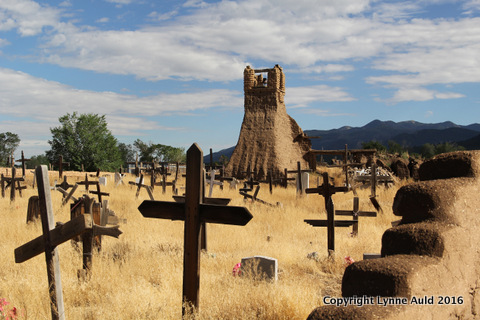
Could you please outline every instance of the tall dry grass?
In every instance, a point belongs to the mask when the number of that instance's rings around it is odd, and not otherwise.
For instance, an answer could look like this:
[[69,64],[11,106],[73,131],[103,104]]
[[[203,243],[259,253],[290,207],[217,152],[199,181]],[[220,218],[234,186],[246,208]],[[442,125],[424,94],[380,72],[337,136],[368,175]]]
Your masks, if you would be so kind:
[[[340,296],[345,255],[360,261],[363,253],[380,252],[382,234],[396,218],[392,213],[392,202],[398,186],[388,189],[378,187],[378,199],[385,212],[376,218],[360,217],[359,234],[355,239],[350,236],[351,228],[336,228],[336,253],[333,261],[328,259],[326,228],[315,228],[303,223],[304,219],[326,219],[323,197],[316,195],[297,197],[294,187],[274,189],[273,195],[269,195],[268,188],[265,184],[259,194],[259,198],[272,203],[281,202],[284,208],[271,208],[259,204],[245,203],[237,191],[215,187],[213,196],[231,198],[231,205],[246,206],[255,217],[244,227],[208,224],[207,229],[208,252],[201,255],[200,309],[196,314],[196,319],[305,319],[314,308],[320,305],[324,295]],[[80,282],[76,271],[82,267],[82,255],[68,242],[59,246],[62,282],[67,319],[181,319],[183,252],[183,222],[143,218],[137,208],[148,196],[144,189],[135,200],[136,188],[129,185],[114,186],[112,175],[103,191],[110,192],[109,207],[122,219],[127,221],[119,227],[123,232],[119,239],[104,237],[101,253],[94,253],[92,275],[88,282]],[[5,298],[22,311],[24,319],[48,319],[50,315],[45,258],[41,255],[21,264],[14,263],[14,249],[41,234],[41,222],[25,224],[28,198],[38,192],[31,187],[32,174],[28,172],[26,184],[30,187],[12,203],[8,196],[0,200],[1,215],[0,234],[0,298]],[[232,276],[232,268],[245,256],[262,255],[277,258],[279,266],[279,281],[272,283]],[[56,221],[68,221],[70,216],[69,205],[61,207],[62,194],[52,190],[53,205]],[[335,194],[333,198],[337,209],[353,209],[353,194]],[[359,190],[361,210],[374,210],[368,198],[371,189]],[[170,188],[164,196],[159,186],[153,191],[156,200],[171,200]],[[319,253],[318,261],[306,258],[308,254],[315,251]],[[66,172],[70,183],[75,182],[72,172]],[[51,185],[59,173],[50,172]],[[316,178],[312,176],[310,186],[316,185]],[[124,181],[134,181],[134,176],[127,176]],[[82,195],[81,185],[75,195]],[[83,180],[84,175],[78,175],[77,181]]]

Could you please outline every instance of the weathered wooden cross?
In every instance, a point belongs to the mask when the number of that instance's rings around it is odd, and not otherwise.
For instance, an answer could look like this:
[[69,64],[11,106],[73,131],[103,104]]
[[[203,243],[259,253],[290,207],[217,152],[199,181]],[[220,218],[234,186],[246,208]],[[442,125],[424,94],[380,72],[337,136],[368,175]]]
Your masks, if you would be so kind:
[[341,187],[335,187],[329,183],[329,177],[327,171],[322,174],[323,178],[323,184],[316,188],[312,188],[306,189],[306,194],[317,193],[324,197],[325,202],[325,206],[327,213],[327,220],[313,220],[309,219],[303,220],[307,223],[315,227],[327,227],[327,242],[329,257],[333,254],[335,250],[335,227],[348,227],[359,222],[352,220],[335,220],[334,217],[334,211],[335,213],[334,204],[331,196],[337,192],[345,192],[349,191],[349,188],[345,186]]
[[71,164],[68,162],[63,162],[63,156],[61,155],[60,154],[58,162],[54,164],[57,164],[59,169],[59,178],[62,178],[63,174],[63,165],[69,166]]
[[22,175],[24,178],[26,173],[26,169],[25,162],[31,161],[30,160],[32,159],[25,159],[23,149],[21,152],[21,159],[15,161],[17,162],[21,162],[22,164]]
[[84,185],[85,187],[85,191],[88,192],[89,192],[89,186],[91,185],[95,185],[99,182],[97,181],[90,181],[88,178],[88,174],[85,174],[85,180],[77,183],[79,185]]
[[210,174],[210,178],[209,180],[205,179],[205,180],[209,186],[209,195],[208,197],[212,198],[213,189],[214,185],[216,185],[223,186],[223,182],[215,180],[215,173],[216,173],[215,169],[210,169],[209,176]]
[[62,206],[63,206],[71,199],[75,202],[79,200],[73,196],[78,187],[78,186],[77,182],[70,191],[71,192],[68,192],[61,187],[57,187],[57,190],[63,194]]
[[2,197],[3,199],[5,196],[5,189],[9,187],[10,187],[10,200],[13,201],[15,200],[15,190],[19,190],[19,195],[22,196],[22,190],[28,188],[25,186],[21,186],[20,181],[24,181],[24,177],[16,177],[16,168],[12,166],[12,177],[6,177],[2,174],[1,173],[1,178],[0,185]]
[[201,223],[212,223],[236,225],[244,226],[251,220],[252,216],[248,209],[241,207],[232,207],[208,204],[203,203],[203,153],[196,143],[191,146],[187,152],[186,192],[185,203],[180,203],[161,201],[153,201],[145,200],[138,208],[141,213],[144,217],[177,220],[185,220],[184,239],[184,259],[183,282],[183,295],[182,314],[185,315],[189,307],[193,306],[197,310],[199,303],[200,265],[200,256],[201,248],[200,243]]
[[354,236],[358,235],[358,218],[361,217],[376,217],[378,212],[374,211],[360,211],[359,208],[359,199],[356,195],[353,199],[353,210],[335,210],[335,215],[351,216],[353,217],[353,221],[357,221],[353,225],[352,235]]
[[96,191],[89,191],[90,194],[96,194],[98,197],[98,201],[101,205],[103,203],[102,200],[102,196],[108,196],[111,194],[104,192],[102,192],[100,186],[100,184],[97,180],[96,185]]
[[60,267],[57,246],[82,233],[89,228],[92,228],[92,219],[90,215],[83,215],[62,225],[55,227],[48,176],[48,171],[46,166],[38,166],[36,170],[36,176],[39,198],[40,213],[42,224],[43,235],[15,249],[15,263],[21,263],[45,252],[50,298],[52,319],[65,319],[65,314],[61,281]]
[[129,184],[137,186],[136,196],[134,197],[138,198],[140,191],[142,187],[146,189],[149,196],[152,201],[154,200],[154,199],[151,186],[145,185],[143,183],[143,174],[140,174],[139,181],[138,183],[137,183],[133,181],[129,181]]
[[56,184],[56,187],[60,187],[65,191],[69,190],[68,189],[73,187],[73,185],[69,184],[67,180],[67,176],[64,176],[63,178],[63,182],[59,184]]

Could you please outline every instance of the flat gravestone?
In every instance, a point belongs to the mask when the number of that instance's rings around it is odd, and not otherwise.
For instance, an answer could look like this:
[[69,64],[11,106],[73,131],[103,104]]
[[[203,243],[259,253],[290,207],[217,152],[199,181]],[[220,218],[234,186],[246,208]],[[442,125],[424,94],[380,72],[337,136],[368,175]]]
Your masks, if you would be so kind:
[[251,257],[242,258],[241,263],[241,274],[245,275],[251,272],[255,275],[259,275],[262,279],[276,281],[278,280],[278,263],[277,259],[263,256],[255,256]]

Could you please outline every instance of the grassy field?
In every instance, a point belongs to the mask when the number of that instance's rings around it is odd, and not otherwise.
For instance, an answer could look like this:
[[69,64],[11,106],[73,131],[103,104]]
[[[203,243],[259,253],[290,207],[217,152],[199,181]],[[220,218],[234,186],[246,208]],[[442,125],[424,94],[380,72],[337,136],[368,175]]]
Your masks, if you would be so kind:
[[[380,253],[382,233],[390,227],[391,221],[398,219],[391,210],[398,184],[390,189],[377,188],[378,198],[384,212],[375,218],[360,218],[358,237],[350,237],[351,228],[336,228],[336,258],[328,260],[326,228],[315,228],[304,223],[303,219],[326,219],[323,196],[315,195],[297,197],[294,186],[274,189],[273,195],[269,194],[267,185],[262,186],[258,197],[271,203],[282,202],[283,208],[272,208],[243,201],[243,197],[227,186],[223,191],[215,187],[213,197],[232,198],[231,205],[246,206],[255,217],[244,227],[208,224],[207,229],[208,252],[201,255],[200,306],[195,319],[305,319],[314,308],[320,305],[324,295],[340,296],[345,257],[350,256],[355,260],[361,260],[364,253]],[[119,218],[127,220],[119,226],[123,233],[119,239],[104,237],[101,253],[94,253],[91,279],[86,282],[79,281],[76,271],[82,267],[82,254],[68,242],[59,246],[62,282],[67,319],[181,319],[183,253],[183,222],[143,218],[137,208],[148,196],[145,190],[135,199],[136,188],[127,184],[115,187],[112,174],[104,191],[109,192],[109,206]],[[14,249],[41,234],[41,221],[25,224],[28,198],[38,192],[32,188],[32,174],[28,173],[26,180],[27,190],[12,203],[9,198],[9,189],[5,198],[0,198],[1,217],[0,232],[0,297],[10,302],[9,308],[16,306],[21,319],[50,319],[45,257],[41,255],[18,265],[14,260]],[[232,276],[232,270],[242,257],[262,255],[279,259],[279,280],[274,283]],[[70,205],[61,206],[62,195],[57,191],[52,191],[55,221],[67,222],[70,217]],[[336,209],[353,209],[353,193],[337,194],[333,196]],[[358,190],[361,210],[374,211],[369,199],[370,189]],[[172,200],[170,188],[164,196],[159,186],[154,191],[155,200]],[[65,172],[69,183],[85,179],[83,175]],[[50,172],[50,184],[59,177],[57,172]],[[319,258],[315,260],[306,257],[311,252],[318,252]],[[80,185],[74,196],[81,196],[84,188]],[[310,186],[316,186],[316,176],[311,176]],[[133,181],[135,176],[127,176],[123,181]]]

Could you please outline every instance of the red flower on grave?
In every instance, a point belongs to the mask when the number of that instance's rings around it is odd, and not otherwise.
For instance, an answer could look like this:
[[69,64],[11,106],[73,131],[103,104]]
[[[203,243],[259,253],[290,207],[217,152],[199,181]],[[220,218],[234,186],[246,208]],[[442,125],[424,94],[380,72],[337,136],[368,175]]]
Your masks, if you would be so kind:
[[355,262],[353,258],[349,256],[347,256],[344,258],[344,262],[346,266],[348,266],[354,263]]
[[233,276],[239,276],[241,273],[241,263],[237,263],[234,267],[232,272],[233,274]]

